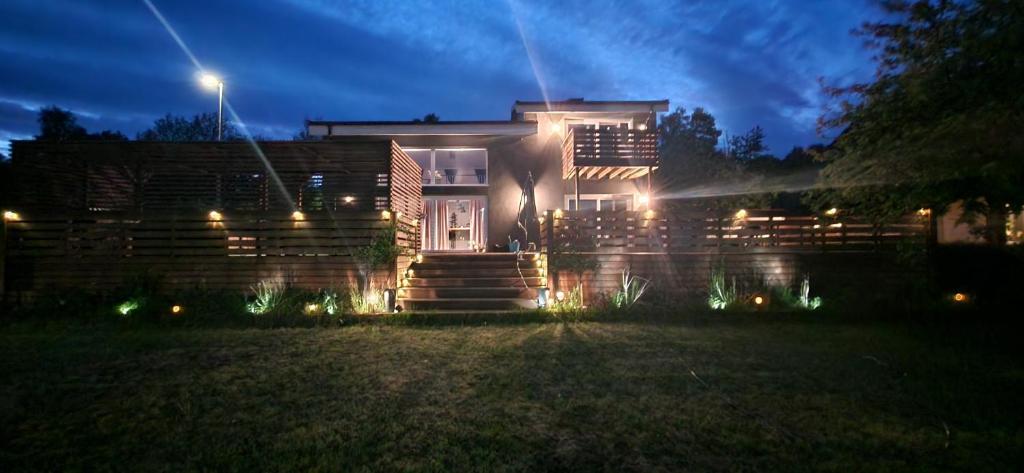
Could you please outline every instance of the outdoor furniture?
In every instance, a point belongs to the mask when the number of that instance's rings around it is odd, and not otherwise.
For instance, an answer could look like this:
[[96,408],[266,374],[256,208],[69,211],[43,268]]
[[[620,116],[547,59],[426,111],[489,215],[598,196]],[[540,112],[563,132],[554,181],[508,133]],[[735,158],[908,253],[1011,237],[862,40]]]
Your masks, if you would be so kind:
[[475,169],[476,176],[477,178],[478,184],[485,184],[487,179],[487,173],[486,169]]
[[447,168],[444,170],[445,174],[446,182],[449,184],[454,184],[455,182],[456,173],[456,169]]

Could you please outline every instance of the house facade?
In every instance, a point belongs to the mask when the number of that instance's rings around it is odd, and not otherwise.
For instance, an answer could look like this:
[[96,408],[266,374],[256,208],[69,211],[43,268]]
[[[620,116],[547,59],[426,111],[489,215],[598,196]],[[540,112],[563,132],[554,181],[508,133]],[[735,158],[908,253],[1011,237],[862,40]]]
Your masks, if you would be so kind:
[[627,210],[645,210],[649,198],[651,173],[658,167],[656,114],[668,111],[669,101],[591,101],[573,99],[555,102],[515,101],[509,121],[405,122],[307,121],[308,135],[324,140],[391,139],[420,166],[422,186],[421,247],[424,252],[461,252],[504,247],[511,240],[538,244],[537,229],[524,233],[517,223],[527,182],[532,178],[536,209]]

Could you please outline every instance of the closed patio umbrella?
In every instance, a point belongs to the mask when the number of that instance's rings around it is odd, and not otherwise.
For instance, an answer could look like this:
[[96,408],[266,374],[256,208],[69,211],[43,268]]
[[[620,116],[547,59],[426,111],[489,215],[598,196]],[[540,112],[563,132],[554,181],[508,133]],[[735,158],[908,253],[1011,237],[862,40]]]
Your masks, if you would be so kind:
[[540,232],[537,207],[534,188],[535,186],[531,171],[523,186],[523,191],[520,200],[517,220],[517,224],[522,234],[522,249],[528,249],[530,242],[534,243],[535,248],[539,247],[539,236]]

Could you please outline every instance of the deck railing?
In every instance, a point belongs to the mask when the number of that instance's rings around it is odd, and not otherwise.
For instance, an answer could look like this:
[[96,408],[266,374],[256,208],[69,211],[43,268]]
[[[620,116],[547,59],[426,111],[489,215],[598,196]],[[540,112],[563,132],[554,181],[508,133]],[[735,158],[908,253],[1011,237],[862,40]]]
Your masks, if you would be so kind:
[[[658,166],[657,134],[652,131],[643,131],[621,127],[586,128],[577,126],[571,127],[563,143],[563,177],[568,179],[575,168],[589,167],[622,168],[622,173],[627,168],[646,168]],[[608,175],[615,171],[609,169]]]
[[832,250],[869,251],[894,246],[900,242],[926,243],[930,224],[927,215],[914,215],[884,223],[876,223],[854,217],[796,214],[779,210],[746,210],[724,214],[720,213],[692,211],[563,211],[547,211],[542,222],[542,246],[549,249],[570,244],[580,251],[600,253],[671,253],[741,251],[761,248],[780,250]]

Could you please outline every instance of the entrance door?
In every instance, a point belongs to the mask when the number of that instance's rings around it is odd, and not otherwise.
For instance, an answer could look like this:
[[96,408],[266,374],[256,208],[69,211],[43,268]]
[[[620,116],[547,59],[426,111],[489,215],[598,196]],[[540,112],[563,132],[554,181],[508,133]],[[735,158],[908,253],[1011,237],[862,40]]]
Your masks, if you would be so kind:
[[422,230],[421,235],[421,246],[424,251],[442,251],[467,252],[486,248],[487,238],[486,198],[478,196],[466,197],[425,197],[424,202]]

